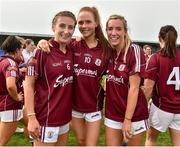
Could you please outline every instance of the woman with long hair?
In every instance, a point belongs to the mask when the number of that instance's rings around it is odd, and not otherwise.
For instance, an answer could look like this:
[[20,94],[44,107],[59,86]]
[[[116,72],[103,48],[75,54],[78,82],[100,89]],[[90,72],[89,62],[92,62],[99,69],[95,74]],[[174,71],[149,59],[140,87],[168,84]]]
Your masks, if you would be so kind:
[[145,146],[151,146],[156,145],[157,140],[159,133],[164,132],[169,129],[170,134],[173,146],[180,146],[180,139],[179,141],[180,133],[180,83],[179,79],[180,71],[180,51],[177,50],[176,43],[178,35],[176,29],[171,25],[167,25],[160,28],[159,34],[159,39],[160,49],[158,52],[151,56],[148,62],[146,70],[147,75],[144,83],[145,93],[147,98],[152,96],[152,102],[150,106],[150,128],[147,133],[146,142]]
[[148,127],[148,114],[147,101],[143,92],[140,87],[142,81],[145,74],[145,59],[143,51],[139,46],[133,43],[129,37],[128,32],[127,21],[123,16],[117,15],[111,15],[106,24],[106,30],[108,39],[114,50],[110,59],[109,64],[107,70],[106,95],[105,120],[105,135],[106,145],[111,146],[121,146],[124,140],[129,146],[132,145],[140,146],[143,138],[144,133]]

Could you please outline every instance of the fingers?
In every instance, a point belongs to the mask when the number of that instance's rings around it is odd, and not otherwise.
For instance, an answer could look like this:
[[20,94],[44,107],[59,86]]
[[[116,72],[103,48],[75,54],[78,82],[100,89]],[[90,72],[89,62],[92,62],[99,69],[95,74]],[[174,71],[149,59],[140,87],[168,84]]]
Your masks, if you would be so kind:
[[131,131],[123,131],[124,141],[127,143],[133,136],[133,132]]
[[19,92],[18,95],[18,101],[22,101],[24,98],[24,94],[21,92]]
[[29,131],[29,135],[31,139],[32,138],[34,140],[40,141],[40,129],[38,127],[36,128],[32,131]]
[[126,133],[127,132],[123,131],[124,141],[126,143],[129,141],[127,137],[126,138]]
[[40,40],[37,46],[37,48],[43,50],[45,52],[49,53],[50,51],[49,44],[47,40]]

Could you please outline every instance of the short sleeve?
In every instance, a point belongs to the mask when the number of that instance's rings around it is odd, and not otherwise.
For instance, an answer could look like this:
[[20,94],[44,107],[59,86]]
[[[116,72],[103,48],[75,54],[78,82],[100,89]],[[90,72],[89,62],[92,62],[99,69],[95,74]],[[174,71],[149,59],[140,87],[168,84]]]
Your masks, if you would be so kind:
[[156,81],[156,80],[158,76],[158,64],[157,60],[158,62],[157,58],[157,54],[155,54],[151,56],[148,61],[146,67],[146,77],[144,78],[152,79],[150,80]]
[[10,65],[6,68],[5,75],[6,79],[8,77],[17,77],[18,73],[18,69],[17,66]]
[[16,62],[9,58],[4,59],[7,61],[4,63],[3,73],[6,78],[9,77],[18,77],[18,72],[19,72]]
[[142,76],[140,77],[144,77],[145,75],[145,70],[146,64],[145,57],[143,51],[138,45],[132,44],[130,51],[131,51],[128,61],[129,63],[129,74],[130,76],[135,74],[138,73]]
[[42,52],[41,50],[37,50],[34,56],[30,58],[29,62],[27,64],[27,74],[25,75],[30,76],[35,76],[33,77],[37,78],[42,75],[43,64],[42,61],[43,63],[42,58]]

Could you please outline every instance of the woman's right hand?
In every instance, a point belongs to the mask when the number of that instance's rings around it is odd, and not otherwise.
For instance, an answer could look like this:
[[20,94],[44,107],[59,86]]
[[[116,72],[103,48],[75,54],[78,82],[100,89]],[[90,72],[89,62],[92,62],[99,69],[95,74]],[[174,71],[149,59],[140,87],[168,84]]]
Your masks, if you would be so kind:
[[50,52],[49,44],[47,40],[42,39],[42,40],[39,41],[37,45],[37,48],[42,50],[43,51],[47,53],[51,53]]
[[38,121],[39,120],[37,120],[35,115],[27,117],[29,118],[28,121],[28,129],[30,137],[34,140],[35,140],[39,141],[40,139],[40,125]]

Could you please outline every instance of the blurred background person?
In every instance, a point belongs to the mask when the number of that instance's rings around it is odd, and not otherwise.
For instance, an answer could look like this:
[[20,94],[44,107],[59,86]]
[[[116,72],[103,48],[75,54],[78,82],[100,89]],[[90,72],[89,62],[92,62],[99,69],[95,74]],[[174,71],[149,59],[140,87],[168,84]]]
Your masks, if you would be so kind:
[[143,46],[143,47],[145,58],[146,61],[151,57],[152,53],[152,47],[151,46],[146,44],[146,45]]
[[23,58],[24,62],[24,64],[28,64],[27,63],[29,60],[33,55],[33,53],[36,47],[33,40],[31,39],[26,39],[24,43],[24,49],[22,51]]
[[17,37],[13,36],[10,36],[6,38],[1,47],[4,51],[5,55],[0,58],[0,110],[0,120],[1,118],[0,127],[0,146],[6,145],[8,141],[15,131],[18,125],[18,121],[23,117],[22,107],[23,105],[22,101],[23,101],[23,92],[21,85],[22,85],[22,81],[20,77],[20,73],[18,65],[22,55],[21,52],[22,45],[20,41]]

